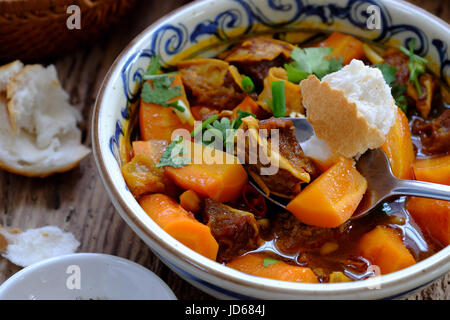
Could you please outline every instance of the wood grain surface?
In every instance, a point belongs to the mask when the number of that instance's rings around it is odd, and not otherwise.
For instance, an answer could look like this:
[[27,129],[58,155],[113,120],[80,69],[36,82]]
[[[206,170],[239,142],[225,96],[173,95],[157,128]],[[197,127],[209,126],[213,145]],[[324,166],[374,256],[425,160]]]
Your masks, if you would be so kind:
[[[56,225],[74,234],[81,244],[78,252],[96,252],[116,255],[138,262],[158,274],[172,289],[179,299],[212,299],[212,297],[195,288],[180,278],[165,266],[125,223],[114,208],[106,193],[96,169],[92,154],[81,163],[79,167],[69,172],[44,179],[31,179],[8,173],[0,170],[0,225],[18,228],[23,230],[48,225]],[[125,46],[140,32],[158,18],[189,1],[187,0],[174,0],[154,1],[141,0],[122,23],[112,29],[93,46],[54,60],[38,62],[55,64],[64,87],[71,97],[71,103],[82,111],[85,121],[82,125],[83,133],[83,141],[87,146],[91,146],[90,117],[97,93],[103,79],[111,64]],[[425,288],[411,295],[406,299],[450,299],[450,273]],[[450,0],[411,0],[410,2],[422,7],[446,21],[450,22]],[[21,268],[0,257],[0,284]]]

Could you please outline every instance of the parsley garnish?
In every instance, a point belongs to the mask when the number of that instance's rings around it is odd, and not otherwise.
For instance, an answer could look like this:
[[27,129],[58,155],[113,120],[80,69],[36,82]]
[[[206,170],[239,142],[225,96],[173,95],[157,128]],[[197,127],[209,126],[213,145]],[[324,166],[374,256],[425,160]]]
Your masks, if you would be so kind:
[[222,119],[216,120],[211,124],[206,125],[206,130],[203,135],[203,139],[202,140],[204,144],[209,145],[213,142],[213,137],[215,142],[221,141],[224,148],[230,142],[231,142],[233,138],[235,133],[235,129],[233,127],[233,123],[227,117],[223,117]]
[[407,109],[407,100],[404,94],[406,90],[406,86],[396,83],[396,79],[395,75],[397,71],[397,68],[386,63],[384,64],[380,64],[376,65],[381,71],[386,82],[391,88],[391,93],[393,97],[396,102],[396,104],[402,111],[406,113]]
[[396,75],[397,68],[393,66],[386,63],[382,64],[380,64],[376,65],[378,69],[380,69],[385,80],[388,85],[389,85],[396,80],[395,73]]
[[170,143],[165,150],[159,162],[156,166],[158,168],[166,166],[171,166],[176,168],[180,168],[190,163],[191,159],[182,156],[186,152],[182,137],[180,135]]
[[333,50],[332,48],[324,47],[319,48],[307,48],[303,49],[299,48],[294,48],[291,54],[291,57],[294,61],[284,66],[288,75],[288,80],[295,83],[299,83],[301,80],[306,79],[309,75],[314,74],[320,79],[327,74],[337,71],[342,67],[342,58],[337,59],[333,58],[328,58]]
[[147,82],[144,83],[141,96],[144,102],[149,103],[153,103],[162,106],[167,107],[170,105],[169,101],[174,98],[182,96],[181,90],[181,86],[172,86],[173,80],[174,82],[174,77],[169,75],[161,75],[152,79],[152,86]]
[[191,132],[191,136],[194,137],[202,131],[202,143],[205,145],[210,146],[213,142],[218,140],[222,142],[224,147],[226,148],[227,144],[232,141],[237,129],[239,128],[242,123],[242,119],[249,116],[257,117],[253,113],[238,109],[237,112],[238,115],[236,119],[232,121],[228,118],[224,117],[219,120],[217,115],[215,115],[202,122],[202,125],[197,127]]
[[144,76],[149,76],[157,74],[160,70],[161,66],[160,65],[160,56],[158,55],[154,55],[156,56],[151,57],[151,59],[148,67]]
[[415,54],[414,51],[414,46],[415,42],[413,38],[409,43],[409,50],[402,46],[397,47],[401,51],[409,57],[408,70],[409,68],[410,76],[409,81],[413,83],[417,91],[419,98],[423,95],[420,85],[419,80],[419,76],[425,73],[425,66],[428,62],[428,60],[422,57]]
[[275,264],[280,262],[281,261],[273,258],[267,257],[265,258],[264,259],[262,264],[264,267],[268,267]]
[[404,94],[406,90],[406,86],[396,83],[391,86],[391,91],[392,95],[396,102],[396,104],[405,114],[407,111],[407,104],[408,106],[407,100]]

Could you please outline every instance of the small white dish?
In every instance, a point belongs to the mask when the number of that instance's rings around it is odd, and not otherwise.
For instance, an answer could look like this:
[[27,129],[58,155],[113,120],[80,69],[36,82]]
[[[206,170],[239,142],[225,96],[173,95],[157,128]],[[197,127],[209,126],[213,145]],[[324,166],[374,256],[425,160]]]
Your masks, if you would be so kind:
[[128,260],[111,255],[90,253],[78,253],[49,259],[25,268],[15,274],[0,286],[0,300],[127,300],[176,300],[176,297],[169,287],[154,273],[140,265]]

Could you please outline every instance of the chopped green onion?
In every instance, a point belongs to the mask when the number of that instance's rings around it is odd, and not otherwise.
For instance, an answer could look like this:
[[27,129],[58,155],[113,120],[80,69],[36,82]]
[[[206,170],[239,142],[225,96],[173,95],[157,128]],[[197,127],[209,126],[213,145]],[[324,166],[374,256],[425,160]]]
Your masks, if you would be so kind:
[[178,101],[174,101],[176,102],[169,103],[170,106],[177,110],[181,112],[184,112],[185,110],[185,108],[178,104]]
[[409,50],[402,46],[398,46],[399,50],[409,57],[408,70],[409,68],[410,76],[409,81],[413,83],[415,87],[419,97],[421,97],[423,93],[422,92],[419,81],[419,76],[425,73],[425,66],[428,62],[428,60],[415,54],[414,49],[415,40],[413,38],[409,43]]
[[245,93],[249,94],[253,92],[255,88],[255,86],[253,82],[250,77],[246,76],[245,75],[242,79],[242,87]]
[[237,112],[238,116],[236,120],[233,123],[231,127],[234,129],[238,129],[242,123],[242,119],[249,116],[254,116],[252,117],[256,118],[256,115],[250,112],[245,111],[240,109],[238,109]]
[[145,74],[143,77],[144,80],[151,80],[164,77],[171,75],[174,75],[178,73],[176,72],[170,72],[172,73],[158,74]]
[[303,80],[307,78],[309,74],[301,70],[296,68],[291,64],[285,64],[284,67],[286,69],[288,78],[289,81],[297,84],[301,82]]
[[191,133],[191,137],[195,137],[195,136],[209,125],[218,119],[218,115],[215,115],[211,117],[204,121],[203,121],[201,125],[196,127]]
[[273,115],[276,117],[285,117],[286,113],[285,108],[286,110],[285,101],[285,86],[284,81],[273,81],[272,84],[272,105],[273,103],[272,109]]

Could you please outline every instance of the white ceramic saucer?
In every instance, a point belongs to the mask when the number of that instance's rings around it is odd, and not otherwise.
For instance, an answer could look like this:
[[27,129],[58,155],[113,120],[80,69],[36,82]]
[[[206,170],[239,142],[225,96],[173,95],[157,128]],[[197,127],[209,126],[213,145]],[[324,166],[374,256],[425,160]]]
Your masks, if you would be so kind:
[[26,300],[30,299],[43,300],[105,299],[114,300],[175,300],[176,297],[169,287],[154,273],[140,265],[125,259],[105,254],[85,253],[77,253],[69,255],[48,259],[25,268],[15,274],[0,286],[0,300]]

